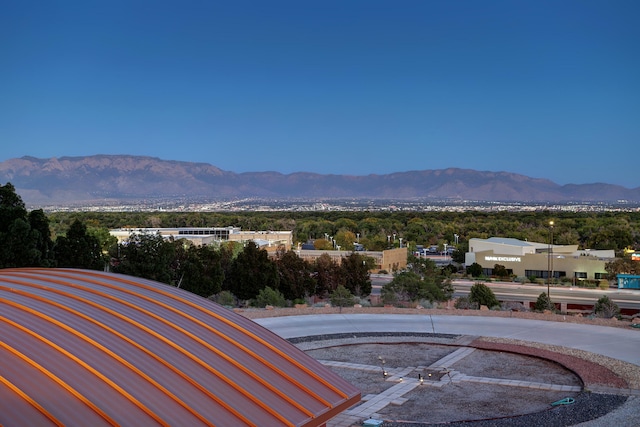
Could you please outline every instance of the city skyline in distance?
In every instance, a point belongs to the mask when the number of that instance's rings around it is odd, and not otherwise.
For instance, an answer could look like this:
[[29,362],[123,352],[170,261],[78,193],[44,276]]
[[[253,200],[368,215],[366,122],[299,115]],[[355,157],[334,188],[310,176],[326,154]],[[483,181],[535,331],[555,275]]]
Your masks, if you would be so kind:
[[545,179],[533,178],[518,174],[453,168],[365,176],[305,173],[282,174],[275,172],[247,172],[239,174],[221,169],[208,163],[167,160],[146,156],[95,155],[82,157],[63,157],[44,159],[26,157],[0,162],[0,181],[12,183],[27,204],[70,205],[91,202],[115,204],[125,200],[129,204],[160,200],[178,202],[187,200],[192,202],[254,200],[331,200],[344,199],[449,201],[453,203],[476,202],[563,203],[640,203],[640,188],[630,189],[615,185],[598,183],[560,185]]
[[609,183],[635,189],[640,183],[633,149],[640,139],[640,57],[635,53],[640,31],[635,19],[640,13],[640,3],[630,0],[586,3],[578,0],[470,1],[410,1],[399,7],[390,1],[309,3],[288,1],[228,3],[196,1],[185,4],[168,1],[149,4],[115,1],[99,5],[75,0],[33,7],[18,1],[5,6],[0,22],[5,41],[0,78],[5,84],[0,109],[0,131],[4,160],[30,155],[40,158],[102,154],[150,155],[164,159],[209,163],[235,173],[275,171],[285,174],[300,172],[357,176],[453,168],[515,173],[565,184]]

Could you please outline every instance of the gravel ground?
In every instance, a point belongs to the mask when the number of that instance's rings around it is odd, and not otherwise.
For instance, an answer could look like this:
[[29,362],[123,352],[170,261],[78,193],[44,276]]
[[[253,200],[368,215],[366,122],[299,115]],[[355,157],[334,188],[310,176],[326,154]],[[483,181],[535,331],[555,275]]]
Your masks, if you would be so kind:
[[[525,376],[530,381],[547,382],[544,372],[553,371],[553,383],[584,381],[585,391],[578,393],[524,393],[520,389],[514,394],[514,387],[489,387],[471,383],[450,384],[440,388],[424,387],[404,396],[410,400],[399,406],[388,406],[383,413],[386,427],[408,426],[445,425],[484,427],[491,426],[559,426],[594,427],[606,426],[629,427],[640,426],[640,397],[610,394],[605,392],[589,392],[589,388],[606,387],[640,389],[640,367],[614,359],[574,349],[530,343],[522,341],[481,337],[469,344],[480,349],[460,361],[454,369],[473,376],[472,369],[481,372],[477,376],[495,376],[502,378]],[[386,366],[409,366],[428,365],[447,351],[446,343],[453,345],[458,336],[431,335],[427,340],[429,344],[388,346],[388,342],[405,343],[417,339],[395,334],[380,334],[388,337],[367,337],[365,345],[361,336],[354,341],[325,341],[329,337],[300,338],[298,345],[315,358],[373,365],[380,364],[378,357],[383,349]],[[607,319],[591,319],[580,317],[525,312],[521,313],[456,310],[432,310],[381,308],[344,308],[341,313],[383,313],[408,314],[485,315],[592,324],[615,327],[628,327],[628,323]],[[394,385],[384,381],[381,375],[365,375],[361,372],[335,368],[338,373],[360,388],[363,395],[379,393],[383,388]],[[336,313],[341,310],[328,308],[257,310],[237,310],[248,318],[290,315]],[[549,402],[573,396],[575,404],[550,407]],[[540,380],[532,379],[534,375],[544,375]],[[516,356],[512,352],[528,355]]]
[[[380,413],[384,419],[401,419],[405,421],[418,422],[428,419],[430,423],[511,416],[546,410],[550,403],[564,398],[578,396],[576,392],[562,392],[487,385],[469,382],[450,383],[447,376],[438,375],[447,384],[439,388],[426,386],[417,388],[405,396],[409,400],[400,406],[389,405]],[[575,374],[559,365],[548,361],[532,357],[500,352],[478,350],[447,368],[472,376],[497,378],[575,386],[582,386],[581,381]],[[458,349],[458,347],[426,343],[379,343],[341,345],[305,351],[318,360],[342,361],[381,367],[380,357],[385,361],[385,368],[391,373],[395,370],[408,367],[429,366]],[[360,389],[363,395],[376,394],[394,385],[394,381],[386,381],[380,371],[374,372],[332,367],[332,370]],[[417,372],[405,381],[417,381]]]
[[[438,425],[487,427],[512,426],[571,426],[581,423],[582,427],[610,426],[625,427],[638,426],[639,412],[636,398],[585,392],[559,392],[462,382],[448,384],[439,388],[419,387],[403,397],[409,399],[400,406],[390,405],[380,412],[377,418],[385,420],[384,427],[413,427]],[[354,334],[296,339],[299,347],[316,359],[355,363],[381,367],[381,357],[389,371],[408,366],[426,366],[459,348],[455,343],[459,337],[438,335],[432,339],[428,334],[407,334],[401,337],[386,333],[353,337]],[[530,381],[577,386],[583,384],[577,374],[557,363],[536,357],[498,351],[477,350],[449,367],[467,375]],[[396,383],[385,380],[377,370],[373,372],[332,367],[335,372],[361,389],[363,396],[379,393]],[[573,405],[554,406],[549,404],[568,397],[576,399]],[[427,342],[407,343],[413,340],[422,340]]]

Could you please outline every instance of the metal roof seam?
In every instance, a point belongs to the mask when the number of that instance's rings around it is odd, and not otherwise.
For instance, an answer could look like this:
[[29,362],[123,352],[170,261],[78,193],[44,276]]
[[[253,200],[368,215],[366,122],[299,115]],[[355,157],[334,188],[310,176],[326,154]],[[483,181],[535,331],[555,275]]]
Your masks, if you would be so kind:
[[[26,401],[35,408],[54,424],[59,427],[64,427],[64,423],[63,423],[54,416],[41,405],[30,396],[14,384],[6,379],[6,378],[0,375],[0,383],[2,383],[16,394]],[[5,344],[0,342],[0,346],[1,345]]]
[[[205,310],[201,307],[189,301],[158,289],[152,290],[173,299],[177,300],[221,321],[233,328],[252,338],[276,353],[307,373],[308,374],[342,397],[347,398],[348,396],[332,384],[328,382],[290,356],[251,332],[244,328],[215,313]],[[145,289],[151,289],[140,283],[116,277],[114,279],[131,285]],[[96,276],[103,276],[98,272],[91,272]],[[326,401],[318,396],[321,402],[325,405]],[[295,381],[291,380],[292,384]],[[205,324],[207,328],[209,326]],[[255,356],[261,359],[259,356]]]
[[[90,408],[96,413],[112,425],[119,425],[112,418],[84,396],[84,395],[76,390],[52,372],[47,369],[27,356],[0,341],[0,346],[1,346],[29,364],[69,392]],[[0,320],[33,336],[43,342],[53,344],[54,349],[56,345],[45,338],[25,327],[3,316],[0,316]]]
[[[210,422],[181,399],[165,387],[160,384],[155,380],[135,366],[117,354],[91,338],[69,326],[47,315],[37,312],[37,316],[67,331],[108,355],[108,356],[117,361],[155,387],[188,411],[205,424],[210,426],[214,426]],[[33,295],[31,297],[49,304],[60,306],[60,304],[47,301],[43,298]]]
[[[133,325],[160,340],[178,351],[206,369],[213,372],[213,374],[221,378],[225,377],[220,372],[212,368],[206,363],[198,357],[174,342],[130,318],[122,314],[93,302],[69,293],[69,297],[80,300],[84,300],[84,302],[97,308],[108,312],[124,321]],[[191,383],[198,383],[198,389],[206,392],[207,395],[237,417],[240,420],[248,425],[254,424],[238,411],[229,405],[223,400],[212,393],[193,379],[180,371],[180,376],[185,376],[189,378]],[[229,379],[228,384],[235,388],[235,384]],[[61,293],[61,291],[48,289],[57,293]],[[34,285],[25,285],[28,286],[36,286]]]
[[[153,302],[158,305],[183,317],[199,325],[230,343],[262,363],[268,368],[278,373],[281,377],[286,379],[302,391],[324,405],[331,406],[331,404],[316,393],[305,387],[286,373],[250,349],[222,333],[209,325],[194,317],[169,305],[142,295],[136,294],[129,290],[117,288],[121,291]],[[253,375],[252,371],[247,368],[234,359],[221,352],[216,348],[193,334],[181,328],[170,323],[167,324],[182,331],[193,339],[225,359],[248,375]],[[313,413],[289,396],[262,378],[253,376],[254,378],[264,386],[285,400],[290,404],[309,416],[313,416]],[[189,301],[182,299],[161,291],[154,290],[179,301],[193,308],[193,306]],[[227,321],[222,317],[205,311],[205,313],[214,317],[218,320]],[[95,284],[107,287],[114,287],[106,283],[95,281]],[[252,334],[250,336],[257,341],[262,339]],[[57,277],[68,277],[63,274],[56,274]],[[133,284],[129,281],[122,281],[128,284]],[[297,368],[300,364],[294,360]],[[166,320],[158,317],[164,322]],[[87,280],[93,282],[93,280]]]
[[[276,411],[256,396],[237,384],[226,375],[203,361],[182,347],[163,337],[163,341],[170,343],[174,347],[198,363],[247,398],[284,423],[289,425],[289,421]],[[91,288],[81,287],[77,285],[53,279],[41,279],[80,289],[118,302],[121,304],[138,311],[142,312],[148,316],[153,318],[181,332],[181,333],[218,354],[218,350],[192,333],[168,321],[162,317],[127,301]],[[158,337],[162,337],[150,329],[136,322],[140,328],[144,329],[147,333],[154,333]],[[130,291],[123,289],[117,289],[129,294]],[[232,361],[239,367],[244,368],[235,361]],[[107,284],[99,284],[108,287],[114,286]],[[270,390],[275,387],[269,385]],[[136,296],[146,298],[145,296],[135,295]],[[159,304],[156,300],[152,302]],[[303,412],[309,411],[305,408]]]
[[[238,412],[192,378],[145,347],[116,330],[98,321],[93,318],[73,309],[43,298],[36,297],[44,302],[54,305],[59,308],[78,316],[92,323],[109,332],[145,353],[181,377],[236,416],[239,420],[247,424],[251,424],[251,422]],[[63,292],[57,289],[31,284],[26,282],[16,281],[9,279],[5,279],[5,281],[10,281],[16,284],[20,284],[24,286],[46,289],[48,291],[63,295],[69,298],[80,301],[95,308],[106,312],[130,324],[136,324],[138,323],[123,315],[96,303],[75,295]],[[11,289],[11,291],[24,294],[33,297],[37,296],[24,293],[17,290]],[[153,330],[149,332],[156,334]],[[0,285],[0,289],[5,288]]]
[[[38,268],[0,269],[0,313],[17,324],[5,326],[2,341],[43,367],[81,395],[77,397],[23,359],[0,347],[0,352],[10,363],[0,367],[0,425],[46,424],[44,414],[15,391],[18,387],[40,404],[64,425],[76,426],[93,417],[91,424],[107,423],[78,398],[83,396],[122,425],[143,425],[153,423],[149,414],[131,401],[131,395],[168,425],[188,424],[201,425],[202,417],[219,427],[269,425],[307,427],[319,427],[361,399],[360,391],[283,338],[234,311],[226,309],[206,299],[157,281],[114,273],[70,268]],[[3,377],[14,384],[13,388],[2,381]],[[19,306],[5,305],[6,300]]]

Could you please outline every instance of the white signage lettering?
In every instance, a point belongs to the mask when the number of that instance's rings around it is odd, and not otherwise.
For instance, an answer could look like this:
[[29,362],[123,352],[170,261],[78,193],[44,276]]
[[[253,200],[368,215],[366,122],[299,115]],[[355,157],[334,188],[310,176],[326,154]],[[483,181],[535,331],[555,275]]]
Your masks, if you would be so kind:
[[489,261],[510,262],[521,262],[521,257],[514,257],[494,256],[485,256],[485,261]]

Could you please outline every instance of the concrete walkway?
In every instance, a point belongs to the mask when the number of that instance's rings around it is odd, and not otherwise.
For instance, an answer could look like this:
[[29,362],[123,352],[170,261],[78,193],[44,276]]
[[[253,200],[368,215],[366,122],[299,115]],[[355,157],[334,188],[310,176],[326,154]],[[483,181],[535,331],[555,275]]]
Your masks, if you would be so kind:
[[315,335],[356,332],[420,332],[482,336],[514,339],[573,348],[610,357],[640,366],[640,329],[629,329],[580,324],[511,318],[474,316],[465,316],[373,314],[332,314],[277,317],[258,319],[254,320],[284,338],[288,338]]

